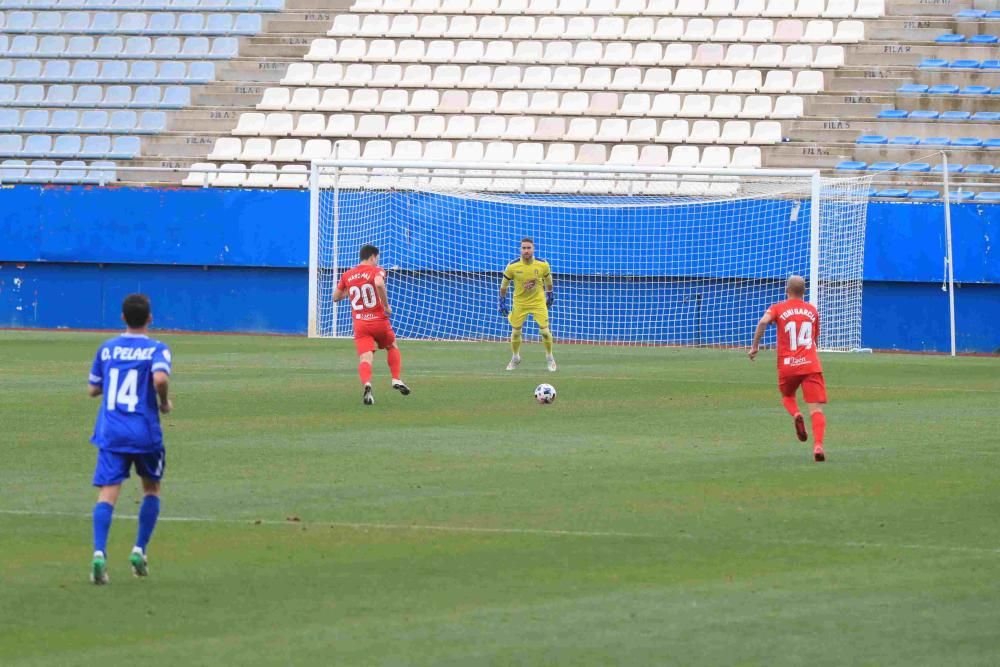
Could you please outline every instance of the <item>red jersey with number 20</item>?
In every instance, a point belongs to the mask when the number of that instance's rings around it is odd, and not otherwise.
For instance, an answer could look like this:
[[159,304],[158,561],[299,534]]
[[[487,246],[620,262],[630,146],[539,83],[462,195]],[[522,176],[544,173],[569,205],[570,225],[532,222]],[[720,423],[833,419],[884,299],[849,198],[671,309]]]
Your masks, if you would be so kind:
[[768,310],[777,328],[777,361],[779,378],[823,372],[815,345],[818,339],[820,322],[817,310],[814,306],[800,299],[790,299],[773,305]]
[[351,308],[351,316],[355,326],[363,322],[382,321],[388,320],[383,305],[380,300],[375,285],[375,276],[380,276],[385,280],[386,272],[380,267],[361,264],[344,272],[338,284],[338,290],[343,290],[347,292],[347,299]]

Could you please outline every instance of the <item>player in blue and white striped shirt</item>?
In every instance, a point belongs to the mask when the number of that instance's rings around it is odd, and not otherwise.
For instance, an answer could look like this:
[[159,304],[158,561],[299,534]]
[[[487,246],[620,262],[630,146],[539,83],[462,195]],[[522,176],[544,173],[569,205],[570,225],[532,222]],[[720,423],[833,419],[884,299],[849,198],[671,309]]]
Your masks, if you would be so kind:
[[152,317],[149,299],[145,295],[131,294],[123,301],[122,318],[128,327],[126,333],[106,341],[97,351],[89,377],[89,396],[103,396],[91,441],[99,449],[93,483],[99,490],[98,501],[93,510],[94,553],[91,569],[91,579],[96,585],[109,582],[105,553],[114,507],[120,493],[122,482],[129,477],[133,466],[143,482],[144,499],[140,507],[137,540],[129,559],[135,576],[147,576],[148,569],[145,551],[154,529],[160,509],[159,492],[165,464],[165,454],[159,413],[168,413],[173,408],[168,393],[172,359],[170,349],[162,342],[149,338],[148,330]]

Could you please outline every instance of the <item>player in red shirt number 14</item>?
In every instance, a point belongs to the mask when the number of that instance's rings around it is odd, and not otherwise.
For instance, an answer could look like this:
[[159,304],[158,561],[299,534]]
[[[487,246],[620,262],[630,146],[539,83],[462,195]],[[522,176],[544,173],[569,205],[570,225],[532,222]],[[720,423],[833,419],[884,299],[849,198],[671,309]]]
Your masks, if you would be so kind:
[[814,306],[804,301],[805,281],[801,276],[793,275],[788,278],[786,285],[787,300],[772,305],[759,320],[748,356],[753,361],[758,353],[760,342],[768,325],[774,323],[777,328],[777,353],[778,383],[783,405],[793,418],[797,435],[800,441],[806,441],[808,437],[803,416],[799,410],[795,394],[800,386],[809,410],[814,434],[814,458],[818,463],[826,460],[823,445],[826,422],[822,407],[827,401],[825,383],[817,350],[820,326],[819,314]]
[[334,303],[349,298],[356,350],[359,356],[358,372],[363,386],[363,403],[370,406],[375,403],[371,385],[372,361],[376,348],[387,350],[387,360],[392,377],[391,386],[405,396],[412,390],[401,380],[401,355],[395,341],[395,336],[389,320],[392,311],[388,302],[384,269],[378,266],[379,252],[377,247],[365,244],[360,251],[360,264],[343,274],[333,295]]

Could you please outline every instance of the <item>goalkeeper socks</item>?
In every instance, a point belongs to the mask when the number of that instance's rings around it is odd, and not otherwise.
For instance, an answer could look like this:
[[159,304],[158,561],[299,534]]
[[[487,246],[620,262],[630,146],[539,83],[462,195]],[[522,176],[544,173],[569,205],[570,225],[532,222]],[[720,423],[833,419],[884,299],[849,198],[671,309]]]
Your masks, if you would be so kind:
[[782,403],[785,408],[792,417],[797,417],[800,413],[795,396],[782,396]]
[[99,551],[106,554],[106,547],[110,530],[114,506],[106,502],[99,502],[94,506],[93,515],[94,551]]
[[370,384],[372,372],[372,367],[370,362],[366,361],[360,361],[358,368],[359,375],[363,385]]
[[398,348],[394,347],[387,350],[387,361],[391,374],[392,380],[399,380],[401,376],[401,354]]
[[511,346],[512,352],[514,356],[519,356],[519,354],[522,342],[522,334],[520,329],[516,329],[512,332],[511,341]]
[[553,344],[553,337],[549,329],[543,329],[540,331],[546,353],[548,356],[552,356]]
[[811,415],[812,428],[813,426],[814,442],[821,447],[824,441],[825,428],[826,424],[825,416],[823,412],[816,412]]
[[139,511],[138,522],[138,531],[135,546],[141,549],[144,553],[153,533],[160,509],[160,500],[158,496],[154,495],[145,495]]

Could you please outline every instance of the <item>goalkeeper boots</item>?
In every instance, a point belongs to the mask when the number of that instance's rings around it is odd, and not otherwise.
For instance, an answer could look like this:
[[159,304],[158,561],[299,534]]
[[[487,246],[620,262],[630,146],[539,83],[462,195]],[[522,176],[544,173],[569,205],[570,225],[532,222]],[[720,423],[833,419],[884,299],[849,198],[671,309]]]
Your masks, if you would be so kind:
[[90,581],[96,585],[104,585],[109,583],[109,579],[104,552],[96,551],[93,557],[90,576]]
[[808,436],[805,428],[804,419],[803,415],[799,414],[794,417],[794,423],[796,434],[799,440],[803,442],[807,440]]
[[557,371],[557,365],[552,355],[547,355],[546,360],[547,367],[548,371],[553,372]]
[[140,547],[137,546],[132,549],[129,559],[134,576],[139,577],[144,577],[148,576],[148,562],[146,556]]
[[364,384],[363,401],[364,405],[374,405],[375,401],[373,395],[372,388],[370,384]]
[[392,388],[400,392],[404,396],[409,395],[411,392],[410,388],[403,382],[401,380],[393,379],[392,382]]
[[825,453],[822,446],[818,444],[814,446],[814,460],[817,462],[821,462],[825,461]]
[[506,368],[507,371],[512,371],[517,369],[521,362],[521,358],[520,355],[514,355],[511,359]]

